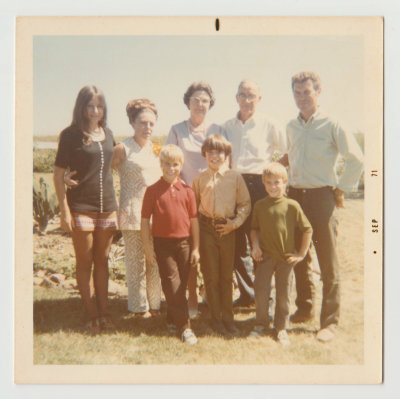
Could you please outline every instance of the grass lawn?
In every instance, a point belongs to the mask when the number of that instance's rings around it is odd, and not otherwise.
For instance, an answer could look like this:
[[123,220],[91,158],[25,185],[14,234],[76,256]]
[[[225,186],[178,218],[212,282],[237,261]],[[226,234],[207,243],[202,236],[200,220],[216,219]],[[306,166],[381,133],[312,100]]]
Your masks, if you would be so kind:
[[[339,364],[354,365],[363,363],[364,344],[363,303],[363,199],[348,199],[346,203],[346,209],[339,211],[339,229],[338,244],[341,263],[341,290],[342,306],[339,332],[335,340],[327,344],[322,344],[315,340],[315,331],[319,328],[318,318],[308,323],[290,326],[288,333],[292,344],[284,349],[269,335],[257,340],[247,337],[253,325],[255,313],[254,308],[237,310],[234,316],[242,335],[230,339],[221,337],[212,333],[207,324],[207,309],[201,305],[199,318],[193,320],[192,327],[199,339],[198,345],[192,347],[182,344],[178,338],[169,335],[165,326],[165,304],[162,308],[162,317],[154,319],[140,319],[127,312],[126,298],[110,298],[110,308],[113,319],[117,327],[117,332],[92,336],[81,330],[84,316],[79,296],[69,294],[61,289],[34,287],[34,364],[189,364],[212,365],[236,364],[249,365],[284,365]],[[48,263],[54,262],[54,269],[62,268],[64,264],[73,262],[70,252],[72,248],[68,237],[57,237],[52,233],[46,244],[35,243],[35,248],[46,249],[34,255],[37,269],[46,257]],[[321,282],[318,286],[317,310],[320,308],[321,290]],[[40,239],[36,236],[34,242]],[[67,240],[64,245],[62,240]]]

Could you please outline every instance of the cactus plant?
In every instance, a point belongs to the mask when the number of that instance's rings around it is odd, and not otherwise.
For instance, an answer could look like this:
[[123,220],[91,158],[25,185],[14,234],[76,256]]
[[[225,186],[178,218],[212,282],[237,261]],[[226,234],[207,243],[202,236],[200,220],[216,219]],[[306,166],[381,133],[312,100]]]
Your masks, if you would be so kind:
[[58,201],[54,192],[49,194],[48,190],[48,186],[42,176],[39,181],[40,182],[34,181],[33,186],[33,214],[34,220],[38,223],[40,232],[44,233],[48,225],[48,221],[56,215],[59,211]]

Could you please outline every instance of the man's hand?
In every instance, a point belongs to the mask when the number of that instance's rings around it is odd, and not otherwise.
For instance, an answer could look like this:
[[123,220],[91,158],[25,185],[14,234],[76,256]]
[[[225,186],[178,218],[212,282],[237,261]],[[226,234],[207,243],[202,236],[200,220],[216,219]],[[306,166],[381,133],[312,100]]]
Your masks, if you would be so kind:
[[261,262],[263,260],[262,251],[260,247],[254,247],[252,250],[251,254],[253,258],[256,262]]
[[235,229],[235,225],[234,224],[230,219],[226,219],[226,223],[224,224],[217,224],[215,225],[215,229],[219,234],[224,235],[228,234]]
[[345,208],[344,203],[344,191],[338,188],[337,187],[334,191],[334,195],[337,209],[338,208]]

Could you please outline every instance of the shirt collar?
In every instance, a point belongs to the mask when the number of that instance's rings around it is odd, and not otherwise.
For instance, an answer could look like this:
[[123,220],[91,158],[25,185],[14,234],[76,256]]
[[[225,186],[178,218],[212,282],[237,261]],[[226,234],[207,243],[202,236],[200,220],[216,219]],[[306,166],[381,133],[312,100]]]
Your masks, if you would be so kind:
[[314,114],[313,113],[307,122],[302,118],[301,113],[302,112],[299,112],[298,117],[299,122],[302,124],[307,124],[311,123],[316,119],[319,117],[320,117],[321,113],[320,107],[318,107]]
[[227,171],[229,171],[229,167],[225,164],[223,165],[222,165],[220,169],[216,172],[215,172],[208,167],[206,170],[209,175],[212,176],[215,174],[222,176],[226,174]]
[[238,111],[236,115],[236,120],[234,121],[238,124],[239,124],[243,125],[247,123],[252,122],[255,124],[257,124],[257,120],[259,119],[259,114],[256,110],[253,115],[243,123],[240,119],[239,116],[239,112],[241,111]]
[[180,178],[178,178],[178,181],[176,183],[172,184],[168,183],[162,176],[160,179],[160,180],[165,187],[168,188],[172,186],[179,191],[180,190],[184,187],[184,184]]
[[189,118],[186,122],[189,130],[194,133],[202,133],[204,134],[207,130],[208,125],[205,119],[199,126],[195,127],[191,124],[190,120]]

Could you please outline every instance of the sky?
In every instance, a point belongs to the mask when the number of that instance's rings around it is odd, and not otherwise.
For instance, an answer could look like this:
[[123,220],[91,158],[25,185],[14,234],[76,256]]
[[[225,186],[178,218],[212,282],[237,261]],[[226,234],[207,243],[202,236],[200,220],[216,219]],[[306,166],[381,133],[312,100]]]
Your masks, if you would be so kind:
[[155,102],[160,116],[152,135],[166,135],[172,125],[189,117],[189,111],[183,102],[183,94],[192,82],[202,80],[211,84],[217,102],[207,115],[209,122],[222,123],[235,116],[238,109],[235,96],[239,82],[246,77],[255,81],[260,85],[262,100],[258,106],[259,110],[273,118],[283,127],[289,120],[297,115],[290,84],[292,75],[303,70],[316,71],[322,79],[321,106],[331,115],[337,118],[352,131],[363,131],[363,61],[363,39],[359,36],[280,36],[276,35],[242,36],[94,36],[35,36],[33,46],[34,120],[34,135],[56,135],[71,122],[72,112],[77,93],[85,85],[94,84],[104,92],[108,109],[108,125],[116,136],[127,136],[133,133],[125,112],[126,105],[130,99],[145,97]]

